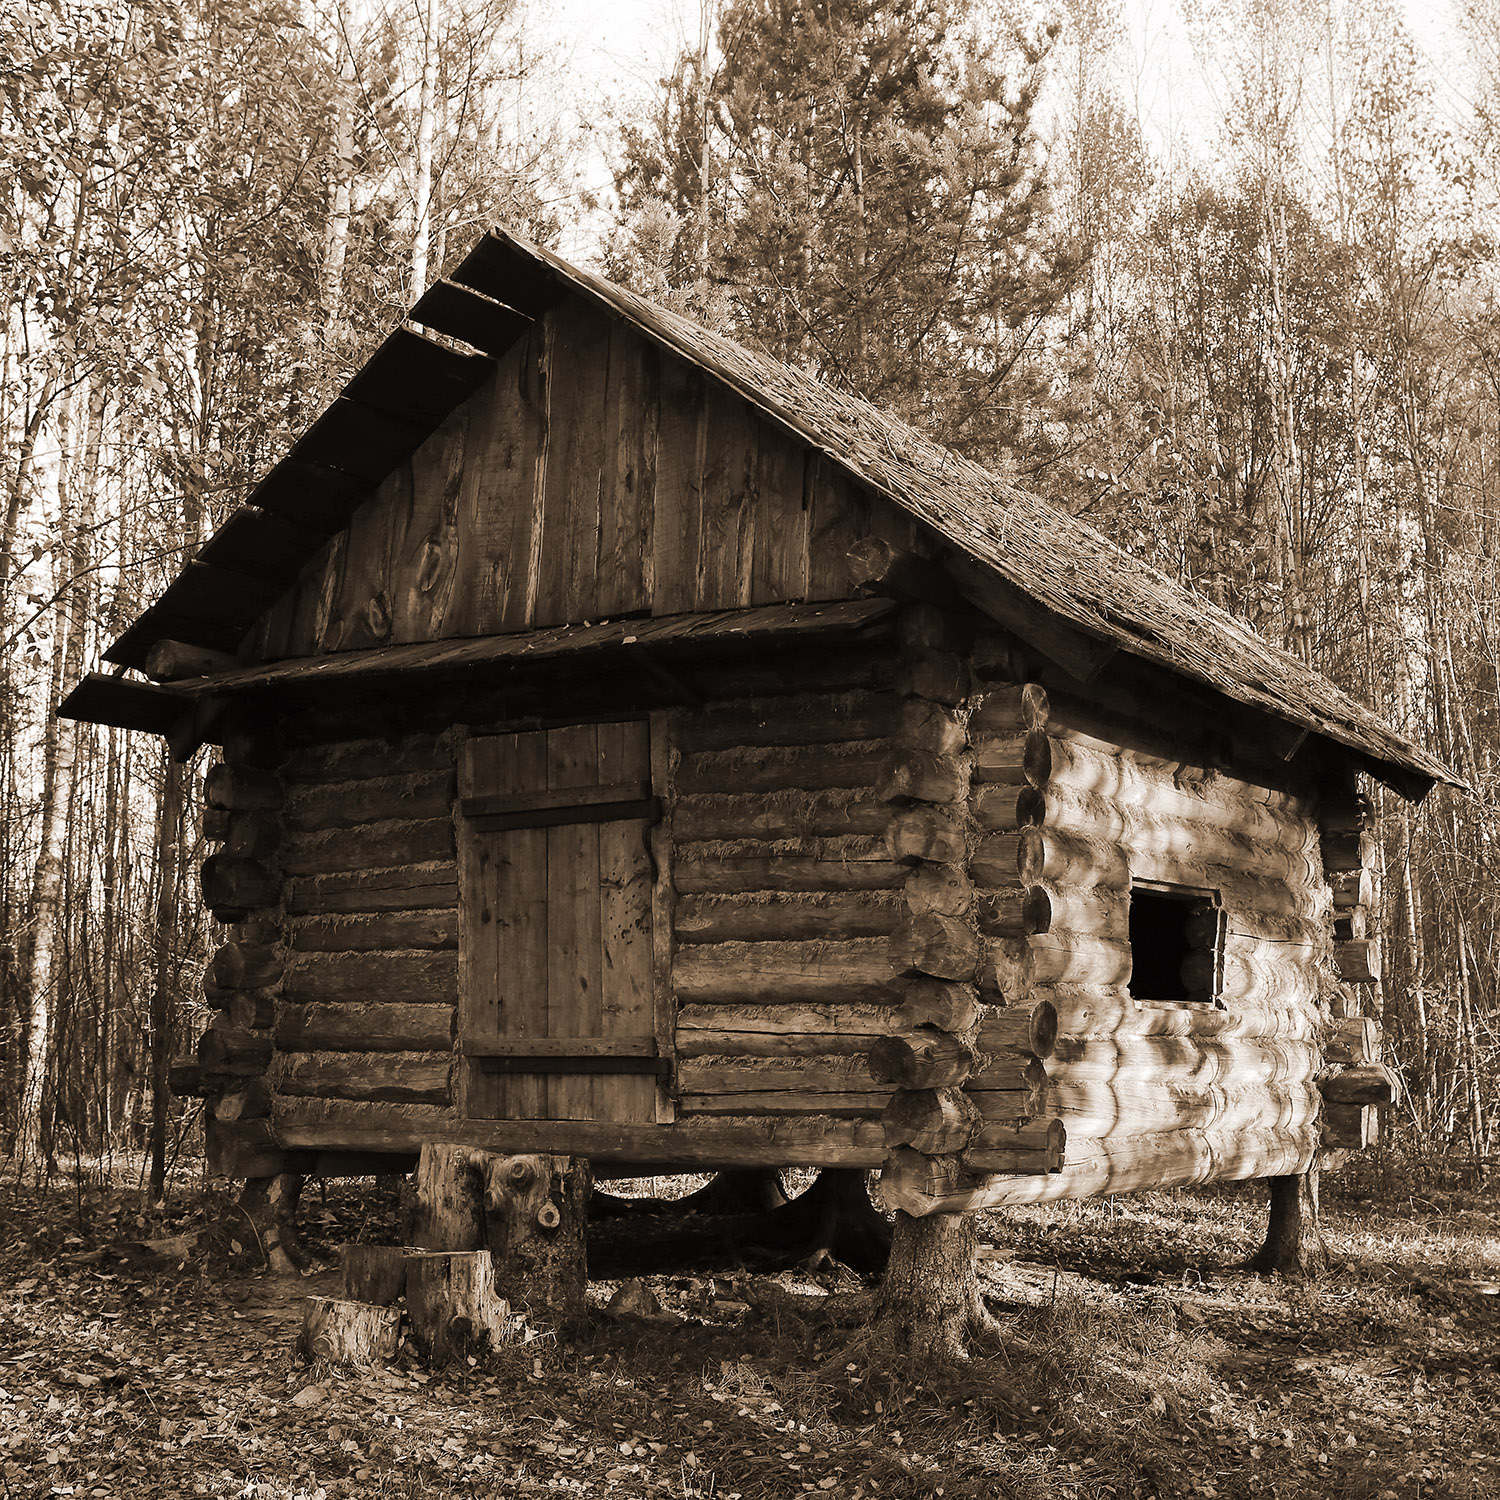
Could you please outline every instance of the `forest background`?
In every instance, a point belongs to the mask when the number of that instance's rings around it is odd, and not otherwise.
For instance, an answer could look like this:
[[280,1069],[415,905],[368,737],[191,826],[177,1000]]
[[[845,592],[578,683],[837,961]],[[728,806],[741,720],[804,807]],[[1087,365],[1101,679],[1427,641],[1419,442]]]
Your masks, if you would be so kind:
[[203,968],[217,941],[198,899],[198,779],[170,767],[157,741],[53,718],[52,705],[228,514],[436,275],[494,221],[597,265],[619,281],[894,409],[944,442],[1017,477],[1303,656],[1455,766],[1477,794],[1436,791],[1418,811],[1375,786],[1388,1042],[1408,1090],[1383,1150],[1476,1163],[1500,1152],[1500,896],[1496,785],[1500,726],[1500,263],[1500,0],[1450,0],[1451,63],[1440,78],[1387,0],[1185,0],[1181,17],[1207,108],[1167,137],[1141,107],[1122,10],[1110,0],[1067,0],[1043,17],[1015,0],[725,0],[639,97],[594,114],[545,14],[514,0],[0,0],[0,1037],[0,1138],[20,1170],[155,1144],[155,1175],[184,1143],[196,1106],[168,1098],[164,1064],[204,1027]]

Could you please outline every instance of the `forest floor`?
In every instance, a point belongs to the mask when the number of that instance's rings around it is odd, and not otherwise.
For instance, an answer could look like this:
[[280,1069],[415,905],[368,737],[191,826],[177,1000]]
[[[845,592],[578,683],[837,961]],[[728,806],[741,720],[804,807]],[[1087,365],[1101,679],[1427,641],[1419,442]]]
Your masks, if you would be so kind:
[[[1460,1193],[1376,1202],[1336,1196],[1324,1204],[1334,1268],[1310,1285],[1281,1284],[1236,1270],[1264,1231],[1264,1188],[1167,1193],[984,1216],[988,1302],[1007,1332],[1004,1349],[961,1368],[891,1368],[867,1333],[755,1308],[758,1277],[707,1272],[645,1278],[665,1310],[657,1320],[597,1318],[587,1336],[565,1345],[542,1339],[452,1372],[431,1376],[406,1359],[363,1373],[306,1367],[292,1354],[305,1294],[336,1293],[336,1272],[296,1280],[235,1267],[227,1253],[225,1200],[206,1191],[176,1193],[165,1210],[138,1212],[135,1194],[70,1185],[44,1193],[0,1188],[0,1496],[215,1496],[255,1500],[331,1500],[335,1497],[662,1496],[771,1500],[803,1494],[849,1500],[939,1496],[1031,1500],[1336,1497],[1340,1500],[1495,1500],[1500,1485],[1500,1200]],[[380,1194],[368,1180],[311,1192],[303,1214],[309,1236],[331,1246],[366,1234]],[[775,1281],[814,1294],[830,1284],[782,1272]],[[590,1286],[601,1307],[618,1283]]]

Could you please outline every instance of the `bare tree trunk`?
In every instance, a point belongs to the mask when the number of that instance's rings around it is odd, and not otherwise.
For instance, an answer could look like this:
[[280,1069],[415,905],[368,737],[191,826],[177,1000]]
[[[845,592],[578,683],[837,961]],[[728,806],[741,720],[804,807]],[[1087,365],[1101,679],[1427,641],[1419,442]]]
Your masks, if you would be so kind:
[[419,97],[413,196],[414,232],[411,262],[411,284],[409,295],[412,300],[419,298],[427,288],[431,239],[431,211],[438,48],[437,28],[439,0],[425,0],[423,11],[423,65]]

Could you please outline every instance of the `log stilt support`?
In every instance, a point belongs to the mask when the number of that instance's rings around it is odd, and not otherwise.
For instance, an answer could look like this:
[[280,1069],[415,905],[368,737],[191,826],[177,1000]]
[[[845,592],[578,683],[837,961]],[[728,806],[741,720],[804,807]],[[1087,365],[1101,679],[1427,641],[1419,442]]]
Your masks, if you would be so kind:
[[327,1360],[362,1365],[393,1358],[399,1346],[400,1309],[365,1302],[310,1296],[306,1304],[302,1329],[297,1342],[297,1352],[306,1361]]
[[499,1156],[462,1146],[430,1142],[423,1147],[414,1183],[409,1240],[427,1250],[451,1252],[487,1250],[493,1258],[492,1288],[539,1326],[555,1329],[580,1327],[586,1318],[586,1266],[585,1233],[592,1173],[584,1159],[535,1155]]
[[1320,1226],[1318,1169],[1315,1164],[1304,1174],[1271,1178],[1269,1219],[1265,1242],[1249,1263],[1249,1269],[1261,1274],[1278,1274],[1287,1278],[1303,1278],[1316,1275],[1327,1267],[1327,1252]]
[[485,1235],[494,1257],[496,1285],[504,1295],[533,1321],[547,1327],[580,1328],[586,1321],[586,1229],[591,1180],[588,1163],[581,1158],[531,1155],[489,1158],[483,1166]]
[[[251,1178],[244,1182],[238,1198],[238,1208],[251,1227],[255,1245],[269,1270],[276,1274],[296,1274],[311,1265],[312,1258],[303,1243],[297,1221],[297,1213],[304,1181],[303,1176],[293,1173],[283,1173],[275,1176]],[[237,1239],[244,1240],[244,1232],[231,1225]]]
[[915,1217],[898,1210],[889,1263],[883,1280],[877,1321],[897,1352],[915,1360],[960,1360],[968,1358],[975,1338],[994,1331],[994,1323],[983,1305],[976,1263],[977,1239],[976,1219],[970,1213],[939,1213]]

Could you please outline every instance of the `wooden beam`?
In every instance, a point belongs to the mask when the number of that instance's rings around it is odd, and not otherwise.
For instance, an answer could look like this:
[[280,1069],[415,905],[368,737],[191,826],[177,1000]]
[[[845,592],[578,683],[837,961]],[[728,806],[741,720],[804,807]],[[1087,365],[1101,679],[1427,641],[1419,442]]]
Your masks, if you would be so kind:
[[58,707],[56,713],[62,718],[163,735],[167,735],[189,709],[189,701],[179,692],[113,675],[89,672]]

